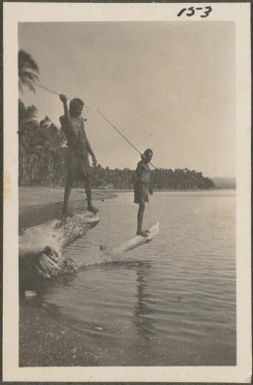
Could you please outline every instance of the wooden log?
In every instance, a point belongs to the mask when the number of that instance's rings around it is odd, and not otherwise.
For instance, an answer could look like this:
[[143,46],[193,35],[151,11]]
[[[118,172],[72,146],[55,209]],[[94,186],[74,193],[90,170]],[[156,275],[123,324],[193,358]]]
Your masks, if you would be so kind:
[[[42,277],[51,278],[65,271],[66,268],[70,268],[71,262],[64,260],[61,252],[63,248],[76,239],[82,236],[90,229],[97,225],[100,219],[98,215],[95,215],[89,212],[85,212],[68,218],[64,222],[60,220],[55,219],[40,225],[28,228],[19,236],[19,256],[22,268],[27,265],[34,264],[38,272]],[[73,262],[73,269],[76,270],[75,264]]]
[[52,279],[59,275],[67,273],[68,274],[78,272],[80,268],[93,264],[97,264],[109,262],[122,261],[123,254],[152,240],[159,233],[159,222],[149,228],[147,237],[137,236],[116,247],[110,248],[106,246],[95,247],[89,251],[92,255],[77,258],[73,255],[72,260],[63,258],[62,253],[62,249],[76,239],[84,235],[86,231],[95,226],[99,221],[99,217],[86,212],[85,214],[76,215],[67,219],[66,223],[56,220],[51,221],[41,225],[28,228],[20,237],[20,259],[30,266],[34,263],[36,270],[42,278]]
[[152,240],[159,232],[159,225],[158,221],[155,225],[151,226],[148,230],[148,235],[145,237],[141,236],[137,236],[124,243],[117,247],[116,247],[112,250],[112,254],[116,256],[121,255],[128,251],[144,244]]
[[[74,252],[75,251],[74,244],[73,249],[72,257],[76,265],[80,268],[84,268],[88,266],[101,264],[115,262],[122,262],[126,261],[131,260],[131,256],[124,255],[129,251],[138,247],[146,244],[152,240],[159,232],[159,223],[157,223],[148,229],[149,232],[147,237],[140,236],[136,236],[118,246],[114,247],[107,247],[106,245],[96,246],[92,246],[85,252],[81,256],[79,252],[76,256]],[[70,247],[71,251],[72,249],[71,245]]]

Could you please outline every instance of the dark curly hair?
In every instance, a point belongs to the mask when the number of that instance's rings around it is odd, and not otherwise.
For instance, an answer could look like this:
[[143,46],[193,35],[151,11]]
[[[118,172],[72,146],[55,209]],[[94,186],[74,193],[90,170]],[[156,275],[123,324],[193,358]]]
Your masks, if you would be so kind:
[[141,159],[144,160],[147,155],[147,154],[151,152],[153,156],[153,150],[149,148],[145,150],[143,154],[141,154]]
[[76,110],[74,109],[78,106],[82,106],[82,107],[84,106],[84,102],[81,99],[77,98],[73,98],[70,102],[69,106],[70,112],[74,110]]
[[146,156],[147,154],[151,152],[153,155],[153,150],[149,148],[145,150],[143,154]]

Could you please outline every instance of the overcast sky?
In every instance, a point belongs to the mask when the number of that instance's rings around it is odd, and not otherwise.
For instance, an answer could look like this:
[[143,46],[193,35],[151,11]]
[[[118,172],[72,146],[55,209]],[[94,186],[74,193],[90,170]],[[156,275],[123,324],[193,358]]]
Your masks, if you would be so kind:
[[[87,118],[86,130],[99,163],[103,166],[123,168],[134,168],[139,158],[132,148],[109,126],[97,112],[99,108],[141,151],[150,146],[154,152],[153,162],[157,167],[170,168],[187,168],[202,171],[205,176],[235,176],[235,53],[234,24],[227,22],[165,22],[161,23],[141,22],[109,22],[61,23],[23,23],[19,25],[19,48],[25,50],[31,54],[39,66],[41,84],[72,97],[81,97],[87,105],[84,114]],[[47,115],[59,127],[59,117],[62,113],[62,105],[58,97],[38,88],[36,94],[26,91],[20,98],[27,104],[34,104],[39,109],[39,119]]]

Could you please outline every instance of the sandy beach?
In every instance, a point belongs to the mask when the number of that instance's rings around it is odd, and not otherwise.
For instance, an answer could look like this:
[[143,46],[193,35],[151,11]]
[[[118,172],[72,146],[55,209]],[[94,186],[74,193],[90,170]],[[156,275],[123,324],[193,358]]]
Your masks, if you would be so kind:
[[[61,217],[63,200],[64,188],[52,188],[39,186],[37,187],[19,187],[19,228],[25,228],[41,224],[52,219]],[[69,207],[74,212],[80,212],[80,210],[86,210],[86,197],[84,189],[76,188],[72,192]],[[106,199],[114,198],[117,194],[112,190],[94,190],[92,196],[94,201],[100,201],[102,202]]]
[[31,304],[26,300],[21,302],[20,311],[20,366],[71,366],[98,365],[100,360],[98,354],[91,350],[88,346],[85,336],[81,333],[70,328],[61,321],[49,315],[46,310],[38,306]]

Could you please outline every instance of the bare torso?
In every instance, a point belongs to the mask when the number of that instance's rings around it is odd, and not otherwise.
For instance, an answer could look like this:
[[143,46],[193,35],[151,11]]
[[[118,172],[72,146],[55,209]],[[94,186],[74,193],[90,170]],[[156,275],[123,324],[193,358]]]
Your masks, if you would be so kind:
[[70,120],[70,124],[65,121],[64,117],[61,117],[62,126],[66,137],[68,141],[68,145],[71,150],[74,150],[80,152],[83,156],[87,157],[88,155],[87,141],[84,129],[84,125],[82,120],[78,117],[71,117]]

